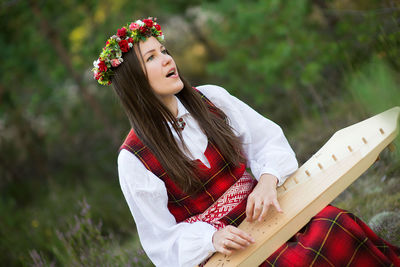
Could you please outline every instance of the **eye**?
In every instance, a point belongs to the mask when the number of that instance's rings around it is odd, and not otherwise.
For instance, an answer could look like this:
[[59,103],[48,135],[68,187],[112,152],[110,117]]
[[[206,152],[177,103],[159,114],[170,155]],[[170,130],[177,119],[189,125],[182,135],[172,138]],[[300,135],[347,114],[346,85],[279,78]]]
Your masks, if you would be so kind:
[[148,57],[146,61],[147,62],[148,62],[154,59],[154,55],[152,55]]
[[161,50],[161,53],[166,54],[168,54],[166,49],[164,48],[165,49]]

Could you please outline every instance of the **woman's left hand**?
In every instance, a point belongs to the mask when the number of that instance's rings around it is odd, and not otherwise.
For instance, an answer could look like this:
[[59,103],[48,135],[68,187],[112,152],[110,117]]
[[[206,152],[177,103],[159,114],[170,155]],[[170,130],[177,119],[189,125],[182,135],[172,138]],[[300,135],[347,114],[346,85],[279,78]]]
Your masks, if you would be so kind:
[[270,206],[273,205],[278,212],[283,212],[278,202],[277,197],[276,185],[278,180],[277,177],[270,174],[263,174],[260,178],[257,185],[249,196],[247,200],[246,214],[247,220],[251,222],[255,220],[262,221],[265,217]]

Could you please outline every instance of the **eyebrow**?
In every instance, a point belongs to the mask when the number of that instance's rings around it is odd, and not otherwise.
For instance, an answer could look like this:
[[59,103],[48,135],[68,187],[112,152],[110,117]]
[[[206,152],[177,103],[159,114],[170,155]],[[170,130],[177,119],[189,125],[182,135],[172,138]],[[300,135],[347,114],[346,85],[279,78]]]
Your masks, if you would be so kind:
[[[156,49],[152,49],[148,51],[143,55],[143,57],[147,54],[151,52],[154,52],[155,50]],[[165,45],[162,45],[161,44],[160,49],[165,47],[163,46]]]

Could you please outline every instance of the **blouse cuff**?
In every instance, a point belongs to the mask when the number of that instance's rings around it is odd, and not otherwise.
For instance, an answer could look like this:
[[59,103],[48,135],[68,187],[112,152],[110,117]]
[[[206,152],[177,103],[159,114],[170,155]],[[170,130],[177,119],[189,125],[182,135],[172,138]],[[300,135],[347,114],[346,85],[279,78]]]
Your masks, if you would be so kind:
[[204,248],[207,253],[208,251],[208,255],[204,258],[203,262],[210,258],[216,251],[216,250],[213,244],[213,236],[217,229],[215,228],[210,224],[206,223],[210,228],[210,231],[206,231],[204,235],[203,234],[204,240],[205,248]]
[[190,231],[187,235],[183,236],[185,242],[180,242],[179,246],[181,247],[180,251],[181,251],[182,256],[180,260],[179,266],[192,266],[204,261],[207,259],[216,251],[213,245],[212,238],[216,230],[211,224],[205,222],[200,221],[189,224],[190,223],[183,223],[183,225],[187,225],[189,228],[186,229]]
[[210,229],[203,235],[204,240],[204,244],[206,244],[205,250],[209,252],[209,256],[211,256],[216,250],[213,244],[213,236],[217,229],[212,226],[213,225],[207,223]]

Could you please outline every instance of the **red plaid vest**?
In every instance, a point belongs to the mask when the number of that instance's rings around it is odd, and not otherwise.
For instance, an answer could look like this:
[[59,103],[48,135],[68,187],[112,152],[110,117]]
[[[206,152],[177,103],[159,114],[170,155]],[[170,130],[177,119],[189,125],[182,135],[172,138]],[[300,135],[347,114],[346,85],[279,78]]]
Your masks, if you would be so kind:
[[[245,171],[245,164],[241,163],[240,165],[235,167],[232,163],[226,161],[215,144],[209,140],[207,147],[204,153],[210,164],[210,169],[199,160],[195,160],[196,170],[195,172],[202,183],[202,189],[194,195],[188,195],[176,185],[166,172],[149,148],[144,145],[132,129],[129,133],[120,149],[126,149],[132,153],[143,163],[145,167],[164,182],[168,193],[168,208],[175,218],[178,223],[198,214],[202,213],[216,201],[220,197],[234,184],[241,178]],[[226,225],[231,224],[237,226],[245,217],[246,201],[243,201],[219,221]],[[212,113],[215,106],[202,93],[198,91],[209,108]]]

